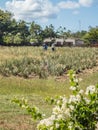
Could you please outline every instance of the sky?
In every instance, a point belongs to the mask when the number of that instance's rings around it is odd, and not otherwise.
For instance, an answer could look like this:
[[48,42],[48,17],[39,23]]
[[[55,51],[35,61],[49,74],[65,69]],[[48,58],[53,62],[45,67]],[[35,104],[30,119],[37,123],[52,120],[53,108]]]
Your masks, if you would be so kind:
[[48,26],[51,24],[56,28],[58,28],[61,26],[66,28],[66,30],[70,30],[73,32],[84,30],[88,30],[89,28],[89,26],[94,27],[98,26],[98,0],[0,0],[0,9],[5,10],[12,12],[13,16],[17,21],[20,20],[24,20],[28,22],[30,22],[35,21],[35,22],[43,27]]

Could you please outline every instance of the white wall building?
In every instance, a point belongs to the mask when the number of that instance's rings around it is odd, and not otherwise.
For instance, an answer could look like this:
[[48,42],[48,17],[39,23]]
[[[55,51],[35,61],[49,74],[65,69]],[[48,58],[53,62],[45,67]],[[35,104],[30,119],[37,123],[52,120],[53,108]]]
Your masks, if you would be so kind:
[[49,43],[51,43],[53,41],[54,42],[56,46],[80,46],[84,44],[84,41],[80,39],[70,38],[65,39],[63,38],[58,38],[52,39],[48,38],[44,40],[44,42]]
[[65,38],[65,44],[69,46],[82,46],[84,43],[84,41],[80,39],[71,38],[67,38],[66,40]]

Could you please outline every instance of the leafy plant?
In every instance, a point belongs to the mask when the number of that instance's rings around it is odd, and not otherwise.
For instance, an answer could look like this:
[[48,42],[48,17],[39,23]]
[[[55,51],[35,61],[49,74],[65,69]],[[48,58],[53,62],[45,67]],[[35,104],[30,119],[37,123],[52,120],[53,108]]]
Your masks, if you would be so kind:
[[[49,76],[60,76],[68,72],[68,70],[72,69],[78,73],[81,72],[86,69],[91,69],[96,66],[98,65],[98,49],[96,48],[57,48],[55,52],[53,54],[50,50],[45,52],[39,48],[23,48],[23,50],[20,48],[8,48],[5,53],[7,53],[7,51],[10,51],[10,56],[15,57],[14,59],[8,58],[4,60],[1,58],[4,61],[0,63],[0,72],[1,74],[6,76],[15,75],[21,76],[27,78],[31,77],[33,75],[39,76],[39,78],[46,78]],[[5,56],[4,54],[3,58]]]
[[[85,92],[85,94],[83,90],[80,89],[79,83],[79,79],[77,79],[75,74],[74,71],[71,70],[69,73],[70,81],[70,88],[72,91],[73,95],[70,95],[69,99],[64,96],[61,96],[54,99],[52,98],[47,98],[47,101],[54,104],[55,105],[52,111],[52,113],[50,117],[46,118],[40,113],[36,107],[33,107],[33,108],[28,105],[24,99],[20,100],[16,98],[12,100],[13,102],[17,103],[20,107],[24,108],[29,112],[27,113],[31,114],[33,119],[41,119],[37,126],[37,129],[40,130],[95,130],[98,118],[98,85],[94,86],[94,85],[87,87]],[[82,94],[84,93],[84,95]]]

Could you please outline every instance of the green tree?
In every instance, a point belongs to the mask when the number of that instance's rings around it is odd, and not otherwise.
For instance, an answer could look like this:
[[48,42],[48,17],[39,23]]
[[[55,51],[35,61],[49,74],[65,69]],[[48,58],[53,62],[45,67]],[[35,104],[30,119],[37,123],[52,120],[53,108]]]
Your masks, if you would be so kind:
[[12,14],[6,11],[5,12],[2,10],[0,10],[0,43],[3,42],[3,38],[2,38],[4,33],[8,32],[8,25],[10,24],[12,15],[10,15]]
[[[30,30],[30,41],[33,41],[31,39],[33,39],[34,41],[37,41],[39,43],[42,42],[43,39],[42,37],[42,29],[40,25],[36,24],[34,21],[31,23],[29,31]],[[34,39],[35,39],[35,40]]]
[[7,45],[11,45],[14,41],[14,36],[10,33],[6,33],[8,34],[3,35],[3,42]]
[[23,41],[22,37],[20,33],[16,33],[18,34],[14,35],[14,38],[13,43],[18,45],[22,45],[21,44]]
[[72,37],[77,38],[83,38],[84,36],[87,32],[88,31],[81,30],[83,31],[79,31],[72,33]]
[[55,38],[57,36],[55,30],[54,26],[51,24],[48,26],[47,25],[43,31],[43,34],[44,38],[50,38],[48,37],[52,38]]
[[8,32],[12,33],[13,34],[17,34],[18,32],[17,25],[17,21],[14,19],[12,19],[9,24],[8,27]]
[[25,44],[27,41],[28,43],[27,38],[29,34],[28,26],[27,26],[25,21],[22,20],[18,22],[20,23],[17,24],[17,33],[20,33],[22,40],[22,44]]
[[66,28],[61,26],[57,29],[56,33],[58,38],[59,37],[65,37],[66,35],[66,31],[65,33]]
[[88,32],[88,33],[85,34],[84,37],[83,37],[86,42],[86,43],[93,44],[98,43],[98,27],[93,28],[91,27]]

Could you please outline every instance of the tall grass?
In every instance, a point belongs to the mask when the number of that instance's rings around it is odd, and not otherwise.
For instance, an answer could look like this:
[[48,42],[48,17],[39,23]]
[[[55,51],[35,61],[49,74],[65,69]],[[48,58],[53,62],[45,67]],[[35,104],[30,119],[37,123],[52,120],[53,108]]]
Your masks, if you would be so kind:
[[[50,77],[47,79],[40,79],[36,78],[32,79],[26,79],[18,77],[12,76],[8,77],[0,76],[0,130],[36,130],[36,122],[32,122],[31,117],[27,115],[28,114],[17,106],[11,103],[11,100],[15,97],[19,98],[20,99],[24,97],[26,100],[27,98],[31,106],[35,105],[40,108],[40,110],[48,116],[50,115],[52,108],[51,108],[52,106],[46,104],[45,101],[45,97],[50,96],[48,97],[53,97],[61,95],[65,95],[68,97],[71,93],[71,91],[69,91],[69,81],[64,79],[55,79],[55,77]],[[84,89],[89,85],[97,84],[98,82],[98,72],[94,72],[96,73],[88,74],[81,74],[82,81],[80,83],[80,87],[81,85],[83,90]],[[80,75],[79,76],[80,78]]]
[[[57,95],[61,95],[65,94],[67,96],[71,93],[68,89],[69,84],[68,81],[61,79],[55,79],[55,76],[66,74],[68,69],[73,68],[79,71],[79,69],[77,66],[83,66],[85,67],[80,70],[81,71],[86,68],[87,65],[91,68],[98,65],[98,49],[96,48],[56,48],[56,51],[52,52],[50,48],[46,51],[45,51],[40,47],[0,47],[0,130],[36,130],[36,122],[32,123],[31,119],[24,111],[19,109],[17,106],[12,104],[11,100],[14,96],[20,98],[24,97],[29,100],[31,105],[35,105],[37,106],[48,115],[49,115],[51,111],[51,107],[44,102],[44,98],[48,96],[49,96],[53,97]],[[85,74],[81,76],[83,80],[82,82],[81,80],[81,87],[82,85],[84,90],[87,85],[94,84],[98,83],[98,73],[96,72],[93,74]],[[36,76],[43,77],[43,78],[49,76],[50,76],[46,81],[46,79],[42,79],[36,78]],[[35,77],[33,78],[25,79],[22,77]]]
[[1,52],[0,54],[1,56],[0,65],[0,73],[5,76],[16,75],[27,78],[30,77],[34,76],[38,76],[41,78],[45,78],[51,75],[55,76],[59,76],[65,74],[63,73],[67,73],[68,70],[72,69],[76,71],[78,74],[78,72],[82,72],[83,70],[93,68],[93,67],[98,65],[98,48],[67,48],[69,47],[63,48],[56,48],[56,51],[54,52],[53,53],[49,47],[49,50],[45,51],[40,47],[12,47],[10,48],[0,48]]

